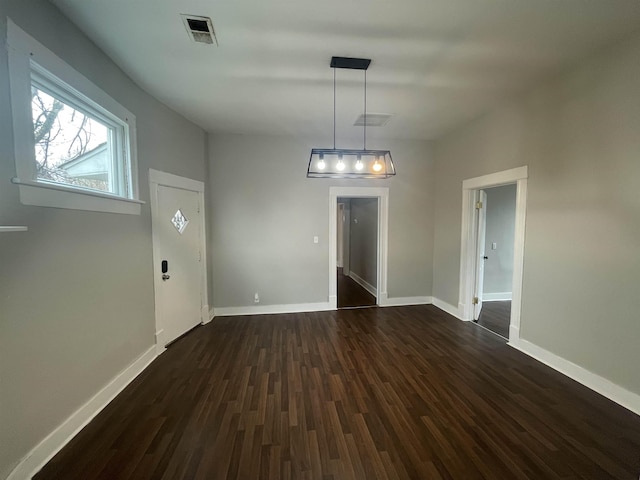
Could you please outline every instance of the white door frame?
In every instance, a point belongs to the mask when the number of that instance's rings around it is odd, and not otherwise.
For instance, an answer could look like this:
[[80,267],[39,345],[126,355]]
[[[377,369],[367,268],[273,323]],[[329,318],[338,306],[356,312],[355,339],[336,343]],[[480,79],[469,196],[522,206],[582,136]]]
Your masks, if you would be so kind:
[[364,198],[378,198],[378,247],[377,270],[377,305],[384,305],[387,300],[387,270],[388,248],[388,219],[389,187],[330,187],[329,194],[329,304],[331,309],[337,309],[337,278],[336,274],[337,242],[337,197]]
[[157,186],[164,186],[196,192],[198,195],[200,223],[202,227],[200,232],[201,266],[201,324],[208,323],[211,319],[209,314],[207,276],[206,235],[204,190],[204,183],[202,182],[156,170],[149,168],[150,201],[151,207],[152,229],[154,287],[155,309],[155,327],[156,353],[159,354],[165,351],[165,338],[161,315],[161,304],[158,291],[162,274],[161,269],[161,257],[159,249],[158,226],[158,205]]
[[344,268],[344,215],[345,217],[344,208],[344,203],[338,203],[337,205],[338,209],[336,213],[337,217],[337,266],[340,268]]
[[464,180],[462,187],[462,216],[460,270],[460,283],[458,313],[459,318],[466,321],[473,320],[473,295],[476,263],[477,219],[475,214],[475,191],[482,189],[515,183],[517,185],[515,226],[514,237],[514,263],[512,285],[512,298],[509,337],[510,342],[519,340],[524,252],[528,166],[523,166],[512,169]]

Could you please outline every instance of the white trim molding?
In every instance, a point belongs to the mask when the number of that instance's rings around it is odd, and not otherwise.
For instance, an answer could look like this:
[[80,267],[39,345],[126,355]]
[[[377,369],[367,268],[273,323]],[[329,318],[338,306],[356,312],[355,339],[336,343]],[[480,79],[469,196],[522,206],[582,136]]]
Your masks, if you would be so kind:
[[348,276],[370,293],[372,295],[376,297],[377,297],[377,288],[373,286],[352,271],[351,271]]
[[459,308],[433,296],[432,302],[434,306],[460,320],[464,320],[459,314]]
[[292,304],[270,305],[245,306],[233,307],[213,307],[214,317],[225,316],[234,316],[257,315],[275,314],[296,313],[335,310],[329,302],[321,302],[317,303]]
[[528,178],[528,166],[522,166],[494,173],[468,179],[463,181],[463,189],[468,190],[474,190],[493,187],[515,183],[518,180]]
[[402,306],[419,305],[424,305],[432,303],[432,296],[424,296],[402,297],[386,297],[379,302],[379,306],[384,307]]
[[155,347],[151,347],[120,373],[46,437],[22,459],[6,480],[20,480],[31,478],[57,453],[74,437],[144,370],[151,364],[156,357]]
[[[11,181],[18,186],[21,204],[27,205],[123,214],[139,215],[143,202],[139,200],[138,183],[136,118],[134,114],[22,29],[11,20],[7,18],[7,43],[15,158],[16,177]],[[112,161],[118,165],[112,176],[114,191],[110,194],[86,189],[67,184],[58,184],[41,181],[37,178],[31,103],[31,88],[35,80],[46,85],[62,101],[67,101],[75,108],[83,109],[111,130],[114,140],[111,151]]]
[[382,305],[381,300],[387,297],[388,237],[388,225],[389,187],[336,187],[329,188],[329,285],[328,301],[333,310],[337,308],[337,276],[331,273],[336,271],[337,251],[337,197],[358,198],[378,198],[378,234],[377,283],[377,303]]
[[119,197],[112,195],[89,191],[82,191],[77,188],[72,188],[61,185],[56,185],[13,178],[12,183],[19,186],[20,201],[24,205],[38,206],[67,209],[134,215],[140,215],[142,206],[146,202],[136,199],[131,199]]
[[519,333],[520,322],[525,233],[528,166],[522,166],[516,168],[465,180],[462,185],[462,217],[460,267],[459,300],[456,317],[466,321],[473,320],[473,309],[472,301],[474,294],[476,260],[477,224],[477,215],[474,216],[476,192],[481,189],[516,183],[516,214],[514,236],[514,255],[512,283],[512,299],[510,325],[510,333]]
[[572,362],[546,350],[526,340],[515,337],[509,340],[508,345],[524,353],[600,394],[609,399],[635,413],[640,415],[640,395],[632,392],[608,380],[577,365]]
[[210,314],[211,310],[208,304],[206,304],[202,306],[202,309],[201,316],[202,322],[200,322],[204,325],[210,322],[211,322],[212,318],[213,318]]
[[483,293],[482,298],[483,302],[502,301],[508,301],[512,300],[512,292],[498,292],[494,293]]
[[[257,315],[278,314],[312,312],[336,310],[329,302],[320,302],[316,303],[268,305],[229,307],[216,307],[209,311],[212,318],[223,316],[234,316]],[[428,296],[402,297],[393,297],[389,298],[386,296],[379,298],[379,306],[383,307],[402,306],[432,304],[432,297]]]
[[165,339],[164,329],[160,329],[155,332],[156,351],[156,355],[160,355],[166,351],[166,345],[167,343]]

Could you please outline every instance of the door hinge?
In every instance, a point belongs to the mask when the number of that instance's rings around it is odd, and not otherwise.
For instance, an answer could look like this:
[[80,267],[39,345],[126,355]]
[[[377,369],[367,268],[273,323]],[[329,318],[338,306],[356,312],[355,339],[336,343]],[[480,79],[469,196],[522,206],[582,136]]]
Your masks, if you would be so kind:
[[200,250],[198,253],[199,254],[198,257],[199,257],[198,260],[200,263],[202,260],[202,254]]
[[473,306],[474,305],[476,305],[480,302],[479,301],[478,297],[474,297],[472,301]]
[[483,203],[481,201],[477,201],[479,202],[476,202],[475,207],[477,209],[481,209],[483,207]]

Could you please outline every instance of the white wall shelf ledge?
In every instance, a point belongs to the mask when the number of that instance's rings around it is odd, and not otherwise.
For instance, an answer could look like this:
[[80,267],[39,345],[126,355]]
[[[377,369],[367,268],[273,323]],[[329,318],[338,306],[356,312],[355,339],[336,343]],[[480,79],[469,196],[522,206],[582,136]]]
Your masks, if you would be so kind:
[[0,226],[0,233],[7,232],[20,232],[27,231],[29,227],[25,226]]

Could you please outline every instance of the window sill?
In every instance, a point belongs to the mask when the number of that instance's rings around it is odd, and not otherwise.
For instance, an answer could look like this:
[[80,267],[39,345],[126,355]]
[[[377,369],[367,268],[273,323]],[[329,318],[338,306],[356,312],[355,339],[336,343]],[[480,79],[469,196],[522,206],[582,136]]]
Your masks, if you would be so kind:
[[52,185],[15,178],[11,181],[19,186],[21,204],[27,205],[68,209],[111,213],[135,215],[140,215],[141,207],[145,202],[138,200],[124,198],[102,193],[87,191],[83,191],[59,185]]

